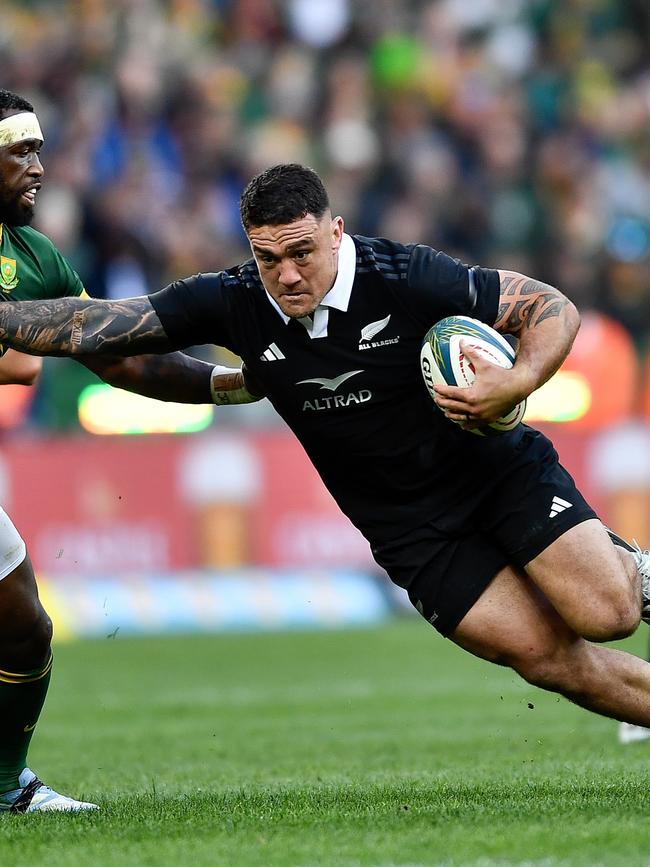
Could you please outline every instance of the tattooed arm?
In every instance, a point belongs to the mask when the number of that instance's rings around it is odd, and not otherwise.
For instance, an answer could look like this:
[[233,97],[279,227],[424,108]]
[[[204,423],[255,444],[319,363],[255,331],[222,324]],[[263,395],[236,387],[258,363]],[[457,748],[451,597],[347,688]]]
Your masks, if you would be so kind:
[[160,321],[147,296],[116,301],[89,300],[66,298],[43,301],[5,302],[0,305],[0,343],[18,350],[34,355],[74,356],[80,355],[109,354],[127,356],[149,353],[166,353],[172,348]]
[[568,354],[578,330],[580,321],[577,309],[561,292],[551,286],[511,271],[500,271],[500,294],[498,315],[494,325],[496,330],[516,335],[520,340],[513,376],[517,380],[522,399],[544,383],[556,372]]
[[178,352],[166,354],[173,347],[147,296],[116,301],[108,301],[64,298],[48,301],[0,302],[0,343],[33,355],[72,356],[110,384],[157,399],[189,403],[214,403],[219,405],[252,402],[259,399],[263,391],[254,385],[252,393],[248,388],[244,370],[219,368]]
[[461,341],[461,346],[475,368],[476,378],[474,385],[465,389],[448,386],[435,386],[437,404],[451,419],[468,428],[475,427],[495,420],[510,410],[551,377],[568,355],[579,326],[579,315],[574,305],[555,288],[515,272],[499,270],[500,282],[499,310],[494,326],[496,330],[514,335],[520,340],[515,366],[510,371],[499,368],[488,362]]

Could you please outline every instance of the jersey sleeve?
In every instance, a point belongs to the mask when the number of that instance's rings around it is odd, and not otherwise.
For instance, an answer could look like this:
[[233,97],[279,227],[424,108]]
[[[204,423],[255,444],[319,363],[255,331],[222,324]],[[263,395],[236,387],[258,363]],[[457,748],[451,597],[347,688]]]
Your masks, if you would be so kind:
[[149,299],[160,320],[163,327],[174,348],[179,349],[202,344],[211,343],[230,348],[232,343],[228,325],[231,312],[231,304],[228,291],[224,285],[224,274],[222,273],[200,274],[175,281],[163,289],[150,295]]
[[498,270],[466,265],[444,253],[424,245],[416,245],[411,252],[407,274],[407,284],[415,297],[416,303],[430,324],[448,316],[467,315],[493,326],[497,317],[500,292],[500,281]]
[[48,240],[47,249],[47,256],[43,256],[41,262],[44,274],[44,284],[50,297],[79,297],[84,291],[84,286],[78,274],[54,245]]

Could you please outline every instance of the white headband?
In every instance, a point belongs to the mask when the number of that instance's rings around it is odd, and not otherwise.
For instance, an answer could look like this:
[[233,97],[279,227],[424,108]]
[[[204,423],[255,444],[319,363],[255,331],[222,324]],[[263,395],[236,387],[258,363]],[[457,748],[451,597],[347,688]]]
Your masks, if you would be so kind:
[[7,117],[0,121],[0,147],[4,147],[29,139],[36,139],[43,141],[43,135],[36,115],[32,112],[23,112]]

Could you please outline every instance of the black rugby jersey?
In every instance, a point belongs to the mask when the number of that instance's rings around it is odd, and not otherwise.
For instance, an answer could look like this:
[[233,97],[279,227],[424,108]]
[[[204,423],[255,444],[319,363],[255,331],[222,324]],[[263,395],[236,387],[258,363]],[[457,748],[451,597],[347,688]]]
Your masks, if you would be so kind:
[[386,542],[421,524],[432,522],[444,531],[460,530],[505,465],[522,428],[497,437],[481,437],[465,431],[446,419],[430,398],[420,373],[419,354],[423,336],[432,324],[447,315],[466,314],[493,325],[498,311],[499,279],[497,270],[469,267],[430,247],[355,236],[356,269],[347,311],[329,308],[327,336],[312,339],[300,321],[285,323],[266,295],[254,260],[219,273],[201,274],[175,282],[149,297],[174,348],[210,343],[226,347],[241,357],[274,406],[295,433],[336,502],[373,545]]

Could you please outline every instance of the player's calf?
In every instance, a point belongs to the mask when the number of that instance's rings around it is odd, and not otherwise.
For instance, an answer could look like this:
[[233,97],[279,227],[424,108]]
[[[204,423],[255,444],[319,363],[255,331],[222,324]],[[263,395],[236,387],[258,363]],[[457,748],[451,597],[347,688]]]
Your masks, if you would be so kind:
[[[563,644],[556,648],[540,647],[532,646],[515,654],[506,660],[506,664],[519,674],[524,680],[533,685],[546,690],[560,693],[564,695],[573,695],[578,689],[583,680],[581,669],[579,652],[572,652]],[[576,639],[577,642],[584,643],[584,639]]]
[[22,538],[5,512],[0,508],[0,793],[13,793],[22,788],[20,778],[24,771],[30,741],[37,724],[48,689],[52,664],[50,645],[52,625],[39,600],[33,571]]
[[544,663],[529,665],[523,660],[515,663],[520,674],[535,685],[562,695],[572,702],[597,713],[639,726],[650,726],[650,667],[647,662],[627,653],[581,640],[551,657]]
[[450,636],[455,643],[477,656],[510,667],[531,684],[555,692],[592,711],[637,725],[650,726],[650,664],[632,655],[604,646],[590,643],[577,635],[526,574],[507,566],[497,574],[491,583]]

